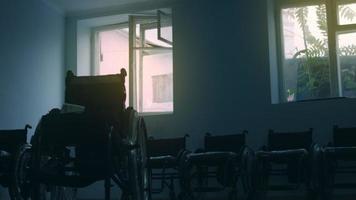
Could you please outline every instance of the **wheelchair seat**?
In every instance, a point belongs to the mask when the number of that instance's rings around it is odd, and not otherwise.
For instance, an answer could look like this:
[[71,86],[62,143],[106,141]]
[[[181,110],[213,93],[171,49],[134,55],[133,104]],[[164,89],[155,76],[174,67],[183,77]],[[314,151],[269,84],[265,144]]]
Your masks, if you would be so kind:
[[218,151],[214,152],[210,152],[196,153],[188,154],[187,156],[187,160],[192,163],[198,163],[202,165],[213,166],[224,163],[227,159],[238,159],[238,154],[234,152],[221,152]]
[[334,156],[335,159],[342,160],[350,160],[348,161],[356,160],[355,158],[356,154],[356,127],[341,128],[338,126],[334,126],[333,129],[333,143],[330,143],[326,148],[325,146],[324,150],[328,155],[329,156]]
[[283,161],[284,159],[303,156],[307,156],[309,150],[312,146],[313,142],[312,137],[312,133],[313,129],[309,129],[308,131],[298,132],[276,132],[273,130],[269,130],[268,137],[268,145],[263,147],[257,154],[257,157],[279,162],[279,160]]
[[160,156],[150,157],[148,163],[149,167],[153,169],[162,168],[162,166],[166,167],[167,168],[173,168],[177,167],[178,163],[178,159],[174,156],[168,155],[164,156]]
[[303,157],[308,155],[308,153],[307,149],[303,149],[292,149],[273,151],[263,151],[263,150],[258,152],[258,156],[263,159],[265,159],[269,161],[275,162],[277,163],[286,162],[291,158],[298,158]]
[[241,155],[243,147],[245,146],[245,132],[242,134],[214,136],[209,133],[206,134],[204,140],[204,149],[198,149],[195,153],[191,153],[187,155],[187,161],[191,163],[214,165],[226,161],[226,159],[234,159],[238,160],[238,157]]
[[151,168],[161,168],[165,166],[170,165],[169,167],[176,167],[178,163],[178,158],[182,152],[186,150],[186,136],[183,137],[173,138],[168,138],[154,139],[153,137],[149,138],[147,146],[148,150],[148,155],[149,159],[148,164]]

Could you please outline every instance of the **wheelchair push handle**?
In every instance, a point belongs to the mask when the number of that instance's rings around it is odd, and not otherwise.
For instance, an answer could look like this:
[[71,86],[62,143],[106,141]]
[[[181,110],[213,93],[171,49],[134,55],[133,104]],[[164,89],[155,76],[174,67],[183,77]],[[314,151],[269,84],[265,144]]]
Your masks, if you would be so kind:
[[25,125],[25,129],[27,132],[28,129],[32,129],[32,126],[28,124]]

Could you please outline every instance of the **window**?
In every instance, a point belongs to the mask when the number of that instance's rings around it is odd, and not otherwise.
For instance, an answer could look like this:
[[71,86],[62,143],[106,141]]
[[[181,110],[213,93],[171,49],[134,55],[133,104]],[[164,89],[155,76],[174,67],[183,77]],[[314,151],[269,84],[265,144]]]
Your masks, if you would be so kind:
[[342,96],[349,97],[356,97],[356,0],[312,0],[308,1],[300,0],[276,0],[277,32],[279,47],[279,84],[281,101],[285,102],[325,98]]
[[164,9],[143,15],[129,15],[128,22],[126,23],[101,27],[94,29],[94,61],[93,74],[102,75],[120,73],[120,68],[125,68],[128,73],[128,77],[125,85],[129,95],[126,104],[134,107],[140,114],[155,113],[173,113],[173,56],[172,25],[170,9]]
[[[128,37],[129,39],[128,23],[124,24],[105,26],[98,28],[94,29],[95,46],[94,50],[95,52],[94,59],[94,63],[92,71],[92,75],[101,75],[116,74],[120,73],[121,68],[125,68],[128,73],[129,71],[129,52]],[[129,106],[129,97],[128,95],[125,104]],[[129,88],[128,81],[127,80],[124,87]]]

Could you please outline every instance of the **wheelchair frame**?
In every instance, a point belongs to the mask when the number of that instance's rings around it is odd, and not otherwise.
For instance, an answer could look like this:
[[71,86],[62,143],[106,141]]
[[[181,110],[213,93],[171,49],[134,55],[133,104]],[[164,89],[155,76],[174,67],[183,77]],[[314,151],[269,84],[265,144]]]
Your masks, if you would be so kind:
[[[19,160],[15,175],[19,182],[30,182],[29,194],[23,196],[17,191],[19,197],[23,199],[45,199],[44,190],[51,190],[51,200],[60,198],[52,189],[60,191],[64,188],[81,188],[100,180],[104,180],[105,200],[111,199],[111,180],[122,190],[122,199],[139,200],[147,200],[148,193],[147,189],[148,175],[146,166],[147,156],[146,149],[147,131],[143,118],[139,117],[136,111],[131,108],[125,109],[126,94],[124,85],[126,72],[123,68],[120,74],[116,75],[77,77],[71,72],[67,72],[65,99],[67,103],[80,105],[85,107],[85,111],[81,112],[63,113],[58,109],[54,109],[42,117],[31,140],[32,147],[28,148],[22,152],[22,156],[30,155],[30,159]],[[20,175],[25,173],[30,174],[30,177]]]
[[[356,127],[341,128],[337,126],[333,126],[333,143],[331,143],[323,149],[323,171],[321,184],[323,184],[323,189],[322,198],[326,200],[331,199],[332,194],[334,189],[356,188],[356,182],[349,182],[341,181],[343,182],[336,181],[336,174],[343,174],[356,175],[356,164],[355,166],[356,158]],[[339,165],[339,162],[344,162],[345,165]],[[354,164],[349,165],[351,161]]]
[[[241,178],[246,193],[249,193],[250,185],[248,170],[244,168],[250,166],[253,161],[253,151],[245,145],[245,136],[248,132],[244,130],[242,134],[211,136],[210,132],[205,135],[204,144],[204,149],[199,149],[194,153],[190,153],[182,157],[181,171],[182,175],[181,185],[183,198],[190,199],[200,199],[202,195],[207,192],[215,192],[224,190],[228,188],[230,189],[229,194],[229,199],[232,200],[237,199],[237,182],[239,178]],[[209,187],[209,179],[212,178],[216,179],[220,186],[221,187]],[[197,183],[197,187],[192,187],[192,179],[196,179]],[[213,171],[210,167],[214,167]],[[193,168],[196,168],[194,172]]]
[[[255,185],[255,193],[258,199],[266,199],[267,191],[270,190],[276,190],[281,191],[298,189],[302,183],[306,188],[308,198],[314,198],[318,194],[317,190],[318,190],[317,180],[312,173],[316,170],[313,166],[317,160],[316,156],[320,154],[320,147],[313,143],[312,134],[314,130],[310,128],[308,131],[300,132],[276,132],[272,130],[269,130],[268,139],[268,146],[263,146],[260,151],[256,151],[257,166],[256,171],[257,177]],[[269,185],[269,176],[288,176],[287,184]],[[273,168],[272,165],[277,165],[286,165],[286,167],[280,168]]]
[[[149,162],[148,161],[148,166],[150,181],[150,191],[149,198],[152,199],[152,194],[157,194],[163,192],[165,188],[169,188],[169,196],[171,200],[175,200],[176,198],[175,186],[174,181],[176,180],[180,180],[179,165],[179,161],[181,156],[187,152],[186,147],[186,138],[190,136],[186,135],[184,137],[170,138],[165,138],[155,139],[151,136],[147,142]],[[160,181],[160,186],[155,188],[154,189],[153,182]]]

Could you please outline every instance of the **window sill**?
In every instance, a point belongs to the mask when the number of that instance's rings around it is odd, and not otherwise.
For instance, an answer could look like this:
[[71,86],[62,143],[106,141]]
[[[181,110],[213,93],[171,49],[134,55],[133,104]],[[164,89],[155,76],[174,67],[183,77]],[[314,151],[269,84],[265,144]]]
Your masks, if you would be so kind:
[[320,98],[312,99],[300,100],[288,102],[281,102],[276,104],[289,104],[300,103],[317,102],[331,101],[346,100],[354,99],[356,98],[346,97],[331,97],[327,98]]
[[150,112],[138,113],[139,116],[150,116],[165,115],[171,115],[175,112],[171,111],[169,112]]

